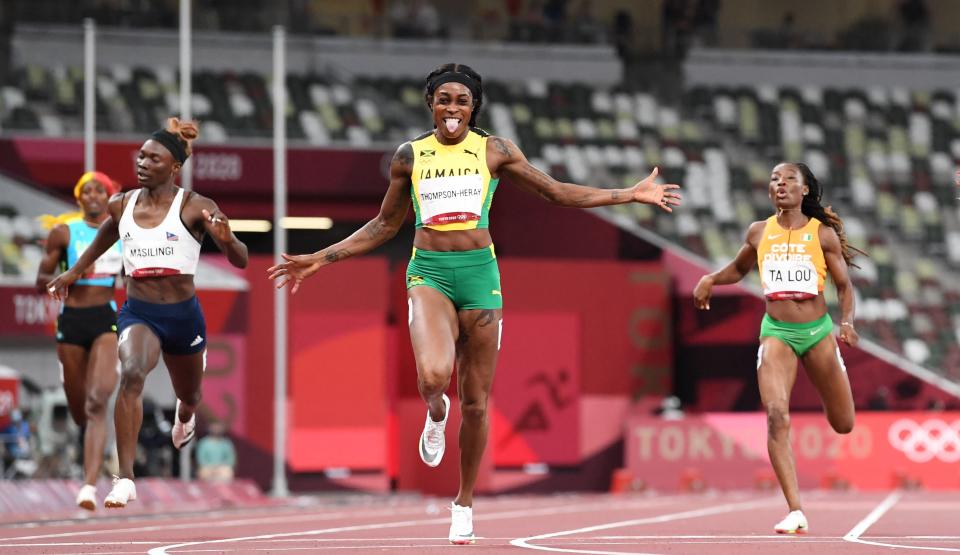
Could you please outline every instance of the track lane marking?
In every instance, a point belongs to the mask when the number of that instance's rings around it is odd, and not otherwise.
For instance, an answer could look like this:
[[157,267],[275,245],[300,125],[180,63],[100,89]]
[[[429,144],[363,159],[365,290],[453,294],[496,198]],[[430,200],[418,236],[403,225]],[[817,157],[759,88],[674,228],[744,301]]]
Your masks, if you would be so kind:
[[[419,525],[449,523],[449,517],[409,520],[348,526],[292,532],[189,542],[177,543],[148,550],[148,555],[168,555],[168,550],[179,549],[186,547],[220,543],[240,542],[254,540],[283,538],[354,531],[388,529]],[[557,507],[555,502],[552,507],[507,510],[497,513],[487,513],[475,516],[475,521],[498,520],[517,517],[544,516],[594,511],[599,509],[608,510],[619,508],[643,508],[685,501],[682,497],[671,497],[658,504],[658,499],[641,499],[620,503],[600,502],[568,505]],[[188,552],[193,550],[182,550]]]
[[[561,548],[530,544],[531,541],[555,538],[561,536],[567,536],[621,527],[668,522],[751,509],[774,504],[781,501],[778,497],[744,502],[725,504],[703,509],[673,513],[650,517],[613,522],[604,524],[514,539],[509,544],[519,547],[536,550],[566,553],[575,553],[597,555],[628,555],[625,551],[613,551],[586,550],[567,548]],[[656,555],[647,553],[633,553],[629,555]]]

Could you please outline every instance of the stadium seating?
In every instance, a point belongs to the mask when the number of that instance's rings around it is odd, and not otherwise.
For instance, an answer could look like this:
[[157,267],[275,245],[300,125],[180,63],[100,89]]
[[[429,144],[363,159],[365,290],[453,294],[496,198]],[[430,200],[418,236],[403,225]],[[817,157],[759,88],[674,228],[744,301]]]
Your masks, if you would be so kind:
[[[780,160],[805,160],[824,185],[824,200],[843,217],[851,244],[869,253],[852,273],[859,297],[858,325],[862,335],[933,370],[954,369],[950,378],[960,381],[960,295],[955,278],[960,268],[960,219],[953,177],[960,155],[960,100],[954,91],[927,92],[875,87],[852,89],[775,87],[690,87],[679,98],[663,99],[643,90],[608,89],[533,80],[523,83],[485,82],[486,101],[482,125],[519,143],[531,161],[557,178],[607,187],[630,186],[656,164],[665,180],[684,184],[686,207],[670,217],[646,206],[624,205],[609,209],[714,263],[728,260],[737,252],[748,224],[771,213],[767,190],[769,171]],[[347,82],[329,75],[289,75],[287,111],[289,138],[306,144],[388,148],[423,131],[426,118],[420,81],[362,76]],[[80,132],[80,76],[77,70],[24,67],[0,91],[0,126],[7,130],[56,135]],[[207,141],[218,142],[269,136],[271,125],[271,93],[267,77],[259,75],[199,71],[194,77],[193,112],[204,121]],[[148,132],[178,105],[176,73],[169,69],[101,67],[97,91],[101,129],[120,134]],[[4,273],[14,272],[36,256],[28,253],[29,236],[9,234],[15,220],[0,220]],[[828,288],[828,302],[836,304],[835,294]]]

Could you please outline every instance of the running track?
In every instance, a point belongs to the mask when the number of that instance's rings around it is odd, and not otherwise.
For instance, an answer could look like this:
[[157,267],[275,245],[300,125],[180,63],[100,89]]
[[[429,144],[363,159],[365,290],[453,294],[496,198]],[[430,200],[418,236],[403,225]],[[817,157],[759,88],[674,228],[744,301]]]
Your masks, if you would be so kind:
[[730,555],[825,553],[834,554],[960,552],[956,521],[960,511],[960,496],[951,493],[911,492],[837,492],[813,491],[803,497],[812,532],[804,536],[775,536],[771,526],[786,513],[781,496],[763,492],[671,495],[597,495],[515,496],[477,499],[474,523],[479,539],[474,546],[450,546],[446,540],[449,515],[442,501],[415,497],[308,498],[289,505],[185,514],[125,515],[120,511],[98,511],[96,516],[67,520],[10,524],[0,528],[0,553],[52,554],[80,553],[115,554],[306,553],[319,551],[348,554],[371,553],[482,553],[683,554]]

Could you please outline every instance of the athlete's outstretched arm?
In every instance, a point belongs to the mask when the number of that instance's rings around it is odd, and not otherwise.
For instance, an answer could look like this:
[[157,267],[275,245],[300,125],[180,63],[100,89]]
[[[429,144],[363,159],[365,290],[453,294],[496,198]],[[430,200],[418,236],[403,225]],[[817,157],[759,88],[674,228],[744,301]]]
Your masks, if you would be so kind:
[[57,268],[60,262],[63,258],[69,243],[70,233],[69,227],[63,224],[58,224],[51,229],[45,244],[44,254],[39,265],[36,281],[37,292],[46,293],[47,283],[51,281],[57,274]]
[[657,168],[646,178],[630,188],[620,189],[605,189],[561,182],[548,175],[529,163],[525,156],[512,141],[498,137],[489,137],[487,145],[487,159],[493,161],[493,166],[496,170],[508,176],[512,182],[527,190],[535,193],[550,202],[562,206],[586,208],[636,202],[658,206],[668,212],[672,212],[672,207],[680,205],[682,196],[673,190],[678,189],[680,185],[673,184],[659,185],[654,182],[659,172]]
[[700,309],[708,310],[713,286],[737,283],[753,268],[757,255],[757,246],[764,227],[765,222],[754,222],[748,229],[744,243],[734,259],[720,270],[703,276],[699,281],[693,292],[695,306]]
[[313,274],[323,266],[354,256],[367,253],[394,237],[404,222],[410,205],[411,174],[414,160],[412,145],[408,142],[400,146],[393,157],[390,168],[390,181],[378,215],[347,238],[326,248],[311,254],[297,255],[281,254],[286,261],[268,269],[270,279],[274,280],[277,288],[292,285],[292,293],[296,293],[302,281]]
[[121,215],[121,207],[125,193],[117,193],[111,197],[108,203],[108,211],[110,215],[102,222],[93,241],[76,262],[73,266],[46,284],[47,292],[58,301],[66,297],[67,292],[66,288],[82,276],[82,272],[91,265],[119,239],[118,223]]
[[825,225],[819,225],[819,236],[827,268],[835,284],[841,313],[841,322],[839,334],[840,340],[851,346],[855,346],[859,338],[854,326],[855,309],[854,304],[854,290],[849,277],[848,268],[842,253],[842,247],[838,236],[834,229]]

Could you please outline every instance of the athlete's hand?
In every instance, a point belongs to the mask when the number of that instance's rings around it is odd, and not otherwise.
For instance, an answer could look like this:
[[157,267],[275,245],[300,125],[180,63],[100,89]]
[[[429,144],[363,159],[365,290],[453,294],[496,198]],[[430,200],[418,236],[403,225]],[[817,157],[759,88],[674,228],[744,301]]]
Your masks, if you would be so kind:
[[314,254],[296,255],[289,255],[283,252],[281,255],[286,261],[268,268],[269,278],[275,282],[275,287],[279,289],[292,284],[291,294],[295,294],[298,290],[302,281],[308,277],[312,276],[321,267]]
[[68,294],[68,287],[81,277],[73,268],[62,273],[46,284],[46,289],[48,294],[56,300],[61,301],[67,298]]
[[211,214],[207,209],[202,209],[202,213],[207,231],[209,233],[222,244],[229,243],[232,239],[232,232],[229,225],[229,221],[226,215],[222,211],[218,210]]
[[693,293],[695,307],[702,310],[709,310],[713,284],[713,278],[709,275],[704,275],[699,281],[694,290]]
[[659,168],[656,166],[649,176],[636,184],[633,188],[633,197],[634,201],[646,204],[658,206],[668,212],[672,212],[674,206],[680,206],[682,198],[681,193],[671,191],[679,188],[679,185],[673,184],[669,184],[661,185],[654,182],[659,173]]
[[839,336],[840,341],[851,347],[856,346],[859,340],[859,336],[852,323],[842,323],[840,327]]

